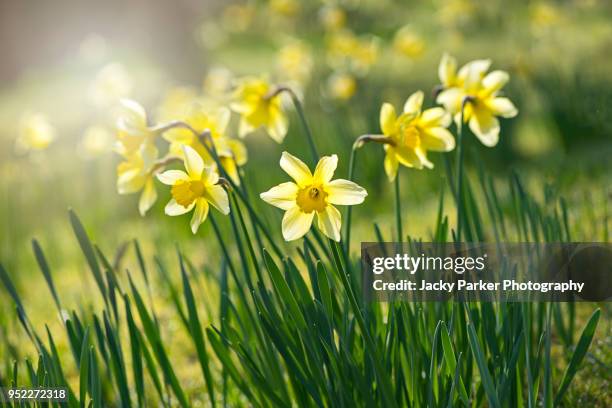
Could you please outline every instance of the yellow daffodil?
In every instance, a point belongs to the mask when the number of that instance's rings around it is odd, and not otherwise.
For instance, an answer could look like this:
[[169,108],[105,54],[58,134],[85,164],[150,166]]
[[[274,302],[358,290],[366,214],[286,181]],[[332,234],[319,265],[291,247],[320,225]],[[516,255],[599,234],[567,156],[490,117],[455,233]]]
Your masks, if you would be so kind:
[[286,17],[292,17],[299,13],[301,4],[298,0],[270,0],[269,3],[270,10],[274,13]]
[[183,156],[182,146],[186,145],[192,147],[204,160],[207,165],[216,166],[214,159],[208,151],[214,146],[222,166],[235,183],[239,183],[238,171],[237,167],[246,164],[248,158],[245,145],[239,140],[229,138],[225,136],[230,117],[230,110],[224,107],[212,109],[208,113],[200,104],[194,104],[190,114],[181,119],[201,135],[206,131],[210,132],[210,138],[196,135],[192,130],[178,127],[171,129],[164,133],[163,137],[170,142],[170,152],[179,157]]
[[400,28],[395,34],[393,44],[395,51],[404,56],[411,58],[418,58],[423,54],[425,47],[424,43],[420,36],[416,33],[410,25],[407,25]]
[[358,37],[351,31],[346,29],[333,33],[330,37],[327,47],[328,49],[327,54],[329,63],[334,69],[341,70],[349,70],[361,76],[366,74],[372,65],[376,62],[378,57],[379,43],[377,38],[372,36],[364,36]]
[[343,9],[336,5],[326,5],[320,9],[319,14],[319,18],[322,24],[326,30],[330,31],[334,31],[342,29],[346,23],[346,14]]
[[240,84],[234,95],[234,101],[231,105],[232,109],[241,115],[239,127],[239,136],[243,137],[261,127],[265,128],[270,137],[278,143],[282,143],[288,129],[288,120],[282,106],[281,94],[274,95],[274,89],[269,83],[262,79],[256,78],[245,78]]
[[45,150],[55,138],[55,131],[45,115],[41,113],[26,113],[21,117],[19,135],[16,141],[16,149],[19,151],[26,152],[30,150]]
[[443,109],[438,107],[422,110],[423,92],[419,91],[411,95],[406,101],[402,114],[398,116],[392,104],[384,103],[380,112],[380,125],[384,135],[390,139],[390,143],[384,145],[385,153],[384,167],[389,180],[394,180],[397,174],[399,164],[409,167],[420,169],[424,167],[433,168],[433,164],[427,159],[427,151],[448,152],[455,148],[455,141],[451,133],[446,129],[451,121],[450,115]]
[[470,129],[485,146],[492,147],[498,143],[500,127],[497,117],[511,118],[518,114],[518,110],[508,98],[500,96],[500,91],[509,79],[508,73],[498,70],[487,74],[490,64],[490,60],[478,60],[470,62],[456,72],[456,62],[453,58],[444,55],[439,68],[439,73],[444,89],[437,97],[437,102],[443,105],[455,118],[456,123],[460,123],[462,106],[465,102],[463,117],[464,122],[469,124]]
[[259,195],[261,198],[268,203],[286,211],[282,223],[282,233],[285,240],[290,241],[300,238],[308,232],[312,224],[315,212],[317,216],[317,226],[326,236],[336,241],[340,241],[341,215],[334,205],[354,205],[362,203],[367,195],[367,191],[355,183],[342,179],[331,180],[336,169],[338,160],[336,155],[322,157],[318,163],[313,175],[304,162],[284,151],[280,160],[280,167],[293,178],[295,182],[285,182]]
[[188,146],[183,146],[185,171],[179,170],[168,170],[157,175],[158,179],[164,184],[171,186],[171,192],[172,198],[165,207],[165,213],[170,216],[178,216],[194,210],[190,225],[192,231],[195,235],[199,227],[206,219],[209,211],[209,204],[227,216],[230,211],[229,202],[227,193],[219,183],[219,175],[213,167],[205,166],[204,161],[196,151]]
[[357,89],[357,84],[356,80],[352,75],[345,73],[334,73],[328,78],[327,85],[327,92],[330,97],[337,100],[344,101],[351,99],[354,95]]
[[126,157],[131,155],[141,148],[142,145],[152,143],[155,134],[148,125],[146,112],[140,104],[132,100],[124,99],[121,102],[122,111],[119,116],[117,122],[117,140],[116,149],[118,153]]
[[117,168],[117,187],[119,194],[130,194],[142,191],[139,200],[139,211],[142,216],[150,209],[157,199],[157,194],[153,180],[153,169],[158,153],[157,149],[151,144],[143,144],[139,150],[126,157],[126,160],[120,163]]
[[310,49],[305,43],[297,40],[293,40],[282,47],[278,53],[277,62],[277,68],[281,77],[303,84],[307,82],[310,76],[313,66],[313,61]]

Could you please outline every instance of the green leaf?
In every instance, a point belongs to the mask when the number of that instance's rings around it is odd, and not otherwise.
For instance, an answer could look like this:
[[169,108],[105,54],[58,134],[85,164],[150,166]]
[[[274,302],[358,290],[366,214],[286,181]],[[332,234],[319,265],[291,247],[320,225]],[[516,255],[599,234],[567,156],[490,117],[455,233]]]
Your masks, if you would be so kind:
[[598,323],[600,315],[600,309],[596,309],[592,314],[584,328],[574,351],[560,383],[559,389],[555,398],[554,403],[555,406],[560,403],[571,382],[578,370],[582,361],[585,356],[594,336]]

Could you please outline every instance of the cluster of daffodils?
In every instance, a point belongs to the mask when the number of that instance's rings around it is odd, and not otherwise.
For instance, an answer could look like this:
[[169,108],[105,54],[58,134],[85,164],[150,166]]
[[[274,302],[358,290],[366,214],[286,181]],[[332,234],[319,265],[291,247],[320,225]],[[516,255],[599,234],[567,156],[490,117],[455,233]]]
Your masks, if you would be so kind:
[[487,72],[491,64],[491,60],[477,60],[469,62],[458,70],[456,60],[452,57],[446,54],[442,57],[439,67],[439,76],[441,83],[436,101],[443,106],[422,110],[424,95],[420,90],[409,97],[404,105],[402,113],[398,115],[392,104],[383,103],[380,113],[380,125],[383,135],[368,135],[358,140],[357,148],[367,141],[383,143],[385,152],[384,169],[390,181],[394,180],[397,174],[399,165],[417,169],[434,168],[427,156],[427,151],[448,152],[455,148],[455,139],[448,129],[454,119],[458,129],[466,122],[472,132],[485,146],[492,147],[498,143],[500,128],[498,117],[509,118],[516,116],[518,112],[513,103],[501,94],[502,87],[509,81],[509,75],[503,71]]
[[[150,124],[143,108],[134,101],[123,101],[124,113],[118,121],[117,151],[125,160],[118,165],[118,188],[120,193],[141,192],[139,209],[143,216],[156,200],[155,179],[170,187],[171,199],[165,207],[165,213],[171,217],[192,212],[191,229],[194,234],[206,219],[211,206],[223,214],[230,214],[227,186],[240,184],[240,167],[247,163],[247,150],[240,138],[263,128],[274,141],[282,143],[289,128],[280,95],[289,88],[273,86],[261,78],[246,78],[238,81],[230,97],[216,100],[228,100],[228,106],[203,100],[188,90],[176,89],[160,108],[160,116],[167,122],[155,125]],[[439,67],[440,84],[435,101],[442,105],[423,109],[424,93],[419,90],[408,97],[400,114],[390,103],[383,103],[380,113],[381,134],[361,136],[355,146],[371,141],[382,143],[385,151],[384,168],[389,180],[395,180],[400,165],[417,169],[434,168],[428,156],[429,152],[449,152],[455,148],[455,138],[448,128],[455,121],[458,131],[466,123],[479,140],[487,146],[494,146],[499,138],[499,117],[513,117],[518,113],[512,102],[500,93],[509,78],[507,73],[500,71],[487,72],[491,64],[489,60],[471,61],[459,69],[454,58],[444,54]],[[339,161],[337,155],[321,157],[313,172],[297,157],[283,151],[279,166],[294,180],[280,184],[259,195],[262,200],[285,211],[282,221],[282,235],[288,242],[303,237],[311,228],[315,219],[317,228],[331,240],[341,241],[341,213],[335,206],[361,204],[367,196],[366,190],[352,181],[341,179],[332,180]],[[158,139],[170,143],[165,157],[158,158]],[[233,111],[238,114],[237,138],[232,136],[231,117]],[[176,161],[182,162],[184,170],[166,168]]]
[[[227,195],[222,185],[230,180],[235,186],[240,184],[239,168],[248,162],[247,149],[241,138],[262,129],[274,140],[281,144],[288,130],[288,122],[281,99],[282,89],[272,86],[262,78],[245,78],[237,81],[235,88],[224,93],[222,89],[211,90],[204,96],[185,88],[178,88],[171,91],[158,109],[159,123],[152,123],[144,108],[133,100],[122,100],[120,113],[116,124],[117,132],[115,151],[123,158],[117,168],[117,189],[120,194],[140,193],[138,206],[140,214],[144,216],[157,200],[156,184],[160,182],[171,187],[172,199],[165,208],[165,213],[172,216],[194,211],[190,229],[195,233],[208,214],[209,204],[226,215],[229,211]],[[232,111],[239,115],[237,130],[231,127]],[[185,171],[167,168],[179,162],[183,163]],[[162,144],[166,147],[165,155],[159,155]]]

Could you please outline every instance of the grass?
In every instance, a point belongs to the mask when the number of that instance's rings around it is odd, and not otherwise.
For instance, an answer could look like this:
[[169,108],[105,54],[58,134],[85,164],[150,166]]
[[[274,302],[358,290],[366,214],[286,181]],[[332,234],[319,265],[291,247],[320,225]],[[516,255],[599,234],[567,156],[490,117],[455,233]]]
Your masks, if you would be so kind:
[[[75,213],[70,210],[69,219],[98,292],[96,308],[66,311],[41,245],[33,240],[34,254],[62,322],[63,332],[40,334],[29,318],[27,308],[8,273],[2,268],[0,278],[13,301],[21,328],[37,351],[38,359],[13,361],[7,353],[2,385],[38,386],[43,384],[69,387],[69,406],[138,406],[154,402],[166,406],[190,406],[198,402],[208,405],[298,406],[540,406],[562,406],[595,335],[601,312],[587,305],[536,303],[366,303],[360,298],[361,286],[358,261],[347,248],[310,233],[296,254],[270,244],[276,236],[250,207],[248,186],[244,184],[232,193],[232,215],[229,220],[211,219],[221,253],[219,264],[196,268],[179,248],[177,262],[181,282],[176,282],[163,262],[155,260],[161,272],[155,281],[150,274],[138,242],[131,244],[139,271],[122,267],[125,260],[113,264],[93,242]],[[466,239],[476,241],[517,239],[527,242],[569,242],[571,226],[563,198],[542,205],[529,194],[517,174],[511,177],[505,197],[488,175],[481,171],[477,177],[464,179],[462,223]],[[201,373],[192,375],[193,385],[179,378],[177,362],[167,329],[168,319],[157,314],[151,292],[153,283],[168,289],[175,329],[189,338],[187,357],[196,361]],[[450,227],[442,188],[433,239],[444,243],[455,233]],[[208,304],[204,282],[213,282],[221,296],[216,305]],[[579,321],[575,310],[591,309],[591,317]],[[59,352],[56,345],[67,340],[70,352]]]

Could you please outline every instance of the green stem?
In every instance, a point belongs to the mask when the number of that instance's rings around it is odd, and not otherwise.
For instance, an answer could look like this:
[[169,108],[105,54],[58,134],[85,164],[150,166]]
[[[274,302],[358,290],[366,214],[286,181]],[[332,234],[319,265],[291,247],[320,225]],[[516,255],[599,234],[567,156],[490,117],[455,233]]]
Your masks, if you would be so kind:
[[[351,223],[352,221],[352,206],[348,206],[347,211],[346,221],[345,242],[345,251],[347,254],[350,253]],[[356,156],[357,152],[357,148],[353,147],[351,153],[349,163],[348,181],[353,181]]]
[[460,122],[457,128],[457,149],[456,170],[457,180],[456,185],[457,203],[457,231],[456,240],[459,241],[461,240],[463,221],[462,222],[463,214],[463,177],[464,165],[463,142],[464,111],[467,100],[464,100],[462,104],[460,118]]
[[279,87],[275,94],[282,92],[287,92],[290,96],[295,107],[301,122],[303,128],[306,135],[314,162],[314,164],[318,163],[320,157],[317,150],[313,135],[309,126],[306,119],[302,104],[298,97],[292,89],[287,87]]
[[396,220],[397,236],[397,240],[400,244],[403,240],[402,224],[401,211],[400,187],[399,176],[399,172],[398,170],[395,180],[395,202]]

